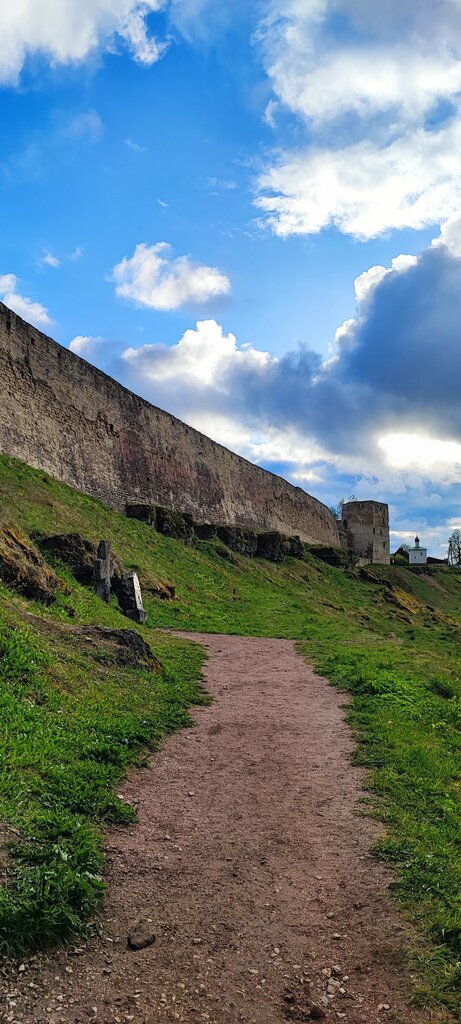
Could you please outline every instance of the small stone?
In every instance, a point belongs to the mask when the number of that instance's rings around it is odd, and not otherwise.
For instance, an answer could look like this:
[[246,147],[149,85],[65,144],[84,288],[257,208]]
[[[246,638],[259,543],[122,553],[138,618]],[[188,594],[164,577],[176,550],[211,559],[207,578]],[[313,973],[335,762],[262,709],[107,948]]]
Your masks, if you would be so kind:
[[383,1010],[386,1011],[390,1009],[390,1005],[386,1003],[380,1003],[378,1006],[378,1012]]
[[153,944],[156,939],[156,934],[151,919],[140,919],[133,927],[130,931],[128,937],[128,948],[135,950],[141,950]]
[[335,940],[341,940],[342,937],[340,933],[335,932],[334,934],[333,932],[332,938]]
[[334,912],[331,911],[326,914],[326,916],[329,920],[330,919],[334,918],[335,915]]

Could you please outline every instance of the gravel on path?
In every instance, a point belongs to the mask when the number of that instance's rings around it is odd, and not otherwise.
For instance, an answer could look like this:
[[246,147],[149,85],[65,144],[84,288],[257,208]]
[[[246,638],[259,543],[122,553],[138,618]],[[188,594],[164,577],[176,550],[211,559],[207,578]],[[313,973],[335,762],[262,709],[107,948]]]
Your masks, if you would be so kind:
[[138,805],[139,823],[112,831],[106,841],[108,891],[100,919],[100,935],[80,945],[33,958],[1,975],[4,1021],[15,1024],[128,1024],[171,1024],[176,1021],[203,1024],[277,1024],[314,1019],[358,1024],[429,1022],[431,1015],[408,1008],[411,984],[407,955],[413,936],[388,895],[392,874],[368,852],[379,835],[379,826],[359,812],[365,773],[352,764],[354,742],[344,714],[345,697],[312,671],[289,640],[189,635],[206,647],[205,686],[215,697],[212,706],[194,710],[195,726],[171,736],[145,768],[134,771],[121,789],[125,799]]

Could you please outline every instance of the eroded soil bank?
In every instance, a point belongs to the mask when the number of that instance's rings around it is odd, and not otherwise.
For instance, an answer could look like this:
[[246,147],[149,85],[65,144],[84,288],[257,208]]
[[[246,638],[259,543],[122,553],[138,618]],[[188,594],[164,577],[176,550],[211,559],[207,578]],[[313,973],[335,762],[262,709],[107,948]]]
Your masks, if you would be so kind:
[[[321,1018],[353,1024],[429,1021],[431,1016],[408,1008],[412,982],[404,960],[412,937],[387,893],[391,873],[368,853],[379,832],[375,823],[357,813],[364,773],[350,763],[354,744],[341,707],[344,698],[306,665],[291,641],[192,635],[207,648],[206,687],[216,698],[212,706],[194,711],[196,726],[172,736],[146,768],[135,772],[122,789],[126,799],[139,804],[139,824],[112,832],[107,843],[108,892],[100,921],[102,934],[86,944],[28,961],[1,977],[4,1020],[20,1024],[82,1024],[90,1019],[106,1024],[133,1021],[143,1024],[178,1021],[217,1024],[277,1024]],[[127,936],[138,919],[156,940],[141,950],[128,949]]]

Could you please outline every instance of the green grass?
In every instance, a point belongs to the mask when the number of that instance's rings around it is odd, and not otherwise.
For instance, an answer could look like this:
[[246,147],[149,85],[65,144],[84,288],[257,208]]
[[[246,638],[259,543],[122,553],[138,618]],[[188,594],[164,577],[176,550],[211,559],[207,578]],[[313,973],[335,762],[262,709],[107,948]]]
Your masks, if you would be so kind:
[[[200,649],[154,631],[156,627],[294,638],[303,654],[337,685],[353,694],[350,719],[358,738],[357,759],[369,769],[369,797],[374,814],[386,823],[386,837],[375,851],[395,868],[397,897],[417,924],[422,939],[414,959],[419,977],[415,998],[423,1005],[443,1005],[461,1014],[461,573],[437,567],[423,574],[396,567],[373,567],[374,583],[359,572],[332,568],[308,554],[303,561],[288,560],[284,566],[236,557],[234,565],[222,558],[216,543],[199,543],[193,548],[163,537],[145,525],[126,518],[12,459],[0,457],[0,510],[27,533],[76,531],[94,541],[107,536],[127,568],[136,568],[144,589],[160,581],[175,584],[177,599],[171,602],[146,597],[150,621],[141,631],[166,667],[162,679],[141,671],[118,670],[80,646],[72,647],[65,630],[74,623],[127,624],[114,606],[106,607],[61,569],[72,591],[47,609],[0,591],[1,699],[8,701],[2,731],[11,723],[7,762],[0,771],[0,818],[18,828],[24,837],[12,863],[18,879],[4,894],[1,928],[19,914],[19,933],[30,946],[41,933],[53,940],[92,913],[100,894],[100,827],[130,813],[114,794],[123,772],[144,747],[155,745],[162,734],[186,720],[188,704],[199,698]],[[59,632],[50,633],[22,619],[26,610]]]

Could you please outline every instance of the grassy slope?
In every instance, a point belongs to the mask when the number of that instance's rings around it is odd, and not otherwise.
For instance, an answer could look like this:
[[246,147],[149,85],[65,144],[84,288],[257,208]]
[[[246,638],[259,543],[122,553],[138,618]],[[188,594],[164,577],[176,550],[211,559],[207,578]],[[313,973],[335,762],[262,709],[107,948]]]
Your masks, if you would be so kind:
[[[19,524],[27,533],[77,531],[92,540],[109,537],[126,566],[137,569],[143,586],[166,580],[176,585],[177,601],[146,600],[150,622],[142,631],[166,667],[167,676],[158,681],[142,672],[122,672],[89,654],[87,648],[71,647],[64,628],[71,623],[127,624],[115,607],[107,608],[67,577],[73,591],[49,610],[0,591],[0,671],[20,726],[14,728],[10,754],[0,776],[0,816],[38,838],[26,847],[21,873],[25,891],[5,893],[4,920],[13,912],[24,913],[20,930],[40,919],[54,937],[78,919],[83,897],[85,912],[94,909],[99,881],[89,879],[99,871],[97,823],[121,819],[128,812],[112,792],[126,765],[142,744],[153,744],[160,734],[185,719],[187,703],[200,698],[194,682],[199,673],[200,655],[196,648],[152,631],[155,626],[294,638],[319,669],[354,695],[351,717],[360,739],[358,758],[369,767],[373,808],[390,826],[378,853],[396,865],[399,894],[430,940],[420,948],[420,1002],[436,999],[460,1011],[461,889],[461,574],[438,569],[422,576],[397,568],[373,567],[377,582],[365,582],[358,574],[332,568],[311,557],[279,567],[263,561],[237,558],[235,566],[221,558],[214,544],[200,543],[194,549],[165,538],[11,459],[0,457],[0,511],[3,518]],[[22,623],[25,610],[62,629],[58,636]],[[76,822],[83,836],[81,858],[74,866]],[[49,906],[55,907],[58,922],[50,921]],[[19,633],[8,629],[12,622],[20,625]]]

